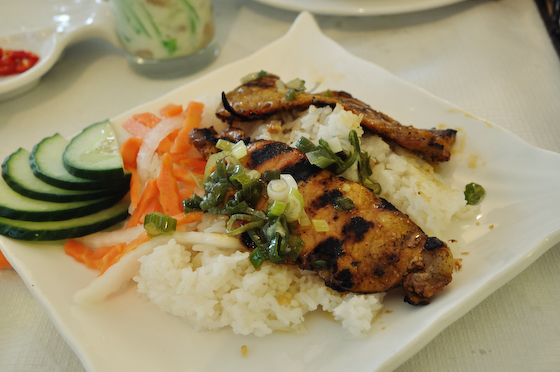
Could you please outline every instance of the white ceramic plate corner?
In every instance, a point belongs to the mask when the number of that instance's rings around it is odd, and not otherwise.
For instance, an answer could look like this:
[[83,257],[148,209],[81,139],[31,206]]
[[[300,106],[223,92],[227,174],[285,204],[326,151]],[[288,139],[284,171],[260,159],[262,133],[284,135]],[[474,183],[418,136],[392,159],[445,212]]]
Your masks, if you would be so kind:
[[426,10],[453,4],[464,1],[465,0],[256,0],[254,1],[278,8],[293,11],[309,11],[316,14],[326,15],[347,16],[369,16],[407,13]]
[[[354,372],[391,371],[417,352],[440,332],[529,265],[550,247],[560,241],[560,215],[554,207],[560,205],[560,155],[535,148],[498,126],[476,118],[457,107],[395,77],[380,67],[354,57],[321,33],[312,16],[306,12],[300,14],[289,32],[282,38],[249,57],[215,71],[156,100],[114,118],[113,122],[119,125],[133,112],[154,111],[170,102],[185,103],[206,93],[217,94],[234,88],[247,73],[264,69],[277,74],[287,81],[298,76],[308,81],[321,81],[324,88],[345,90],[405,124],[428,128],[441,123],[460,130],[459,148],[444,169],[460,185],[474,181],[483,185],[488,192],[476,222],[456,223],[447,235],[459,241],[461,251],[471,252],[463,260],[463,269],[454,275],[454,281],[426,307],[415,307],[405,304],[398,293],[389,294],[385,301],[386,308],[392,311],[373,323],[371,331],[359,339],[353,338],[336,323],[318,314],[307,319],[308,335],[275,334],[262,338],[234,335],[228,328],[217,332],[196,332],[179,319],[162,313],[153,305],[138,297],[132,284],[106,302],[85,308],[74,304],[71,297],[98,274],[85,268],[63,253],[60,243],[24,243],[0,237],[3,251],[35,296],[45,308],[56,326],[90,372],[132,371],[262,371],[264,366],[271,371],[341,371],[351,365]],[[240,350],[243,344],[249,348],[249,356],[243,359]],[[471,158],[476,156],[479,165],[474,169],[468,166]],[[292,56],[292,64],[283,63],[286,52]],[[16,146],[29,147],[34,145],[21,143]]]

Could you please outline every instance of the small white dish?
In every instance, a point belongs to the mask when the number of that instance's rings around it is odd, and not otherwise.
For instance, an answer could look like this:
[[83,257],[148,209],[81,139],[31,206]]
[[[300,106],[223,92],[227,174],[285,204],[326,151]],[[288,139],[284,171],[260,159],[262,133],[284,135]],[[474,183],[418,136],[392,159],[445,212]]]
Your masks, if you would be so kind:
[[[140,106],[111,120],[118,127],[134,113],[156,111],[169,103],[184,104],[205,94],[218,95],[239,85],[241,77],[262,69],[277,74],[286,81],[298,77],[310,82],[321,81],[322,89],[345,90],[406,125],[428,128],[441,125],[459,130],[460,135],[451,161],[441,167],[444,175],[452,177],[457,188],[471,182],[482,184],[488,192],[476,221],[457,222],[440,238],[457,240],[462,253],[463,269],[454,274],[453,282],[427,306],[415,307],[404,303],[400,291],[389,292],[384,301],[386,311],[362,338],[354,338],[337,323],[319,313],[307,317],[308,335],[277,333],[265,337],[237,336],[229,328],[218,331],[197,332],[178,318],[160,312],[158,308],[137,295],[136,286],[132,283],[105,302],[90,306],[79,306],[73,302],[73,295],[98,275],[97,271],[88,269],[63,253],[61,242],[29,243],[0,237],[3,252],[49,315],[89,372],[132,371],[229,371],[234,372],[273,371],[339,371],[351,369],[356,372],[391,371],[416,353],[439,333],[519,273],[560,240],[560,215],[557,210],[560,203],[560,155],[534,147],[499,126],[477,118],[372,64],[353,56],[333,41],[323,35],[311,15],[304,11],[285,36],[249,57],[219,69],[154,101]],[[12,146],[30,148],[34,143],[19,143]],[[245,344],[249,355],[243,358],[240,348]],[[290,55],[290,63],[286,63],[285,55]]]
[[275,7],[293,11],[309,11],[316,14],[328,15],[351,16],[367,16],[406,13],[420,11],[444,6],[460,2],[465,0],[255,0],[255,1]]
[[0,77],[0,101],[15,97],[32,89],[38,84],[42,76],[49,71],[58,60],[66,47],[83,40],[90,38],[102,38],[115,45],[119,45],[113,17],[109,3],[102,0],[98,0],[88,5],[82,4],[80,8],[72,7],[61,12],[54,11],[50,14],[44,14],[45,18],[50,16],[52,21],[47,23],[47,26],[39,29],[25,29],[21,32],[0,36],[0,47],[4,49],[17,50],[23,50],[35,53],[40,58],[36,65],[23,73],[4,77]]

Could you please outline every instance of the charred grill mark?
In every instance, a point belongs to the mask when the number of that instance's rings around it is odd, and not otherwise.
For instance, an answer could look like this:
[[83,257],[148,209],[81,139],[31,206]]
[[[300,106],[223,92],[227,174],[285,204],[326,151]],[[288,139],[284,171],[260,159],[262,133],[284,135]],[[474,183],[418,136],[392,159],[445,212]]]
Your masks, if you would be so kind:
[[445,246],[445,243],[443,242],[439,239],[435,237],[428,237],[425,243],[423,248],[427,250],[431,250],[439,248]]
[[343,254],[342,246],[342,242],[340,240],[330,237],[317,245],[312,253],[325,258],[337,258]]
[[330,269],[336,272],[337,268],[337,258],[344,254],[342,247],[342,242],[334,238],[330,237],[317,245],[311,254],[307,256],[307,260],[313,267],[313,262],[319,260],[323,260],[327,262]]
[[341,191],[337,189],[332,190],[326,191],[312,202],[312,206],[317,209],[322,208],[330,204],[330,205],[334,205],[335,200],[343,195]]
[[278,156],[282,154],[294,150],[285,144],[280,142],[272,142],[265,145],[261,148],[251,153],[251,167],[254,168],[265,162]]
[[320,170],[319,168],[313,165],[306,159],[302,159],[296,163],[282,169],[281,168],[282,173],[287,173],[293,176],[296,182],[306,181],[312,176],[318,173]]
[[366,220],[361,217],[352,217],[349,223],[343,227],[343,233],[349,235],[349,237],[353,236],[355,241],[355,242],[359,242],[363,240],[365,235],[374,225],[372,222]]
[[379,208],[384,210],[388,210],[397,211],[397,208],[395,207],[389,202],[385,199],[384,198],[380,198],[381,202],[382,203],[378,204]]
[[[344,289],[351,289],[354,285],[352,272],[348,269],[343,269],[333,277],[338,281],[338,286]],[[337,288],[332,288],[335,289]]]
[[375,268],[377,269],[374,269],[374,274],[378,276],[383,276],[385,273],[385,271],[379,268]]

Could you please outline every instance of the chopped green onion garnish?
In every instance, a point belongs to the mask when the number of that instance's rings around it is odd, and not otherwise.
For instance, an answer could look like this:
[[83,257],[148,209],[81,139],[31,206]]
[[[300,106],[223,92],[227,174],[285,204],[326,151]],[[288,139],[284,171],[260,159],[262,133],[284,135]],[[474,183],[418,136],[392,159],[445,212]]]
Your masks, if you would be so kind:
[[256,170],[251,170],[247,172],[247,175],[251,177],[254,180],[259,180],[261,176],[261,174]]
[[251,253],[249,257],[249,259],[251,263],[255,269],[258,269],[266,259],[261,250],[257,247]]
[[254,179],[249,176],[244,167],[240,165],[235,165],[232,170],[232,174],[229,178],[230,181],[235,185],[239,185],[243,188],[249,187],[254,181]]
[[297,98],[298,92],[294,89],[288,89],[287,94],[286,92],[285,97],[286,101],[291,101]]
[[216,147],[221,150],[231,151],[234,145],[234,144],[226,140],[222,139],[218,139],[217,144],[216,142]]
[[288,174],[281,174],[280,178],[286,182],[289,188],[293,188],[298,189],[298,186],[296,181],[292,175]]
[[305,137],[300,137],[300,139],[296,142],[295,147],[302,152],[305,153],[312,151],[316,147],[315,144]]
[[266,71],[262,70],[258,72],[251,73],[245,76],[241,79],[241,83],[244,84],[250,81],[267,76],[268,74]]
[[306,155],[310,163],[322,169],[327,168],[336,162],[328,153],[323,147],[319,147],[316,149],[306,153]]
[[297,236],[293,235],[289,238],[287,253],[286,251],[286,253],[289,258],[293,261],[296,261],[299,255],[305,246],[305,244],[301,238]]
[[305,91],[305,81],[301,79],[297,78],[295,79],[294,79],[285,84],[286,87],[298,91]]
[[[226,231],[228,235],[237,235],[254,228],[263,226],[265,223],[265,221],[257,218],[257,217],[251,215],[238,213],[231,216],[227,223],[226,227]],[[232,230],[234,222],[239,220],[247,222],[247,223],[238,228]]]
[[363,185],[371,190],[377,195],[379,195],[381,192],[381,186],[379,183],[371,181],[368,177],[368,179],[363,179],[362,182]]
[[269,211],[268,214],[269,217],[277,217],[283,214],[285,209],[286,209],[287,203],[280,201],[276,200],[271,206]]
[[208,158],[204,173],[203,182],[203,183],[207,182],[207,180],[209,176],[213,171],[216,165],[216,161],[223,159],[231,153],[227,151],[222,151],[215,154],[210,155]]
[[281,171],[279,170],[266,170],[261,176],[261,180],[266,181],[264,182],[269,182],[273,180],[277,180],[280,179]]
[[334,207],[338,210],[350,211],[351,210],[355,208],[355,204],[354,203],[350,198],[346,197],[339,197],[334,200]]
[[298,221],[303,210],[304,205],[304,201],[302,195],[298,190],[294,188],[290,188],[288,195],[288,203],[286,211],[284,213],[286,217],[288,223]]
[[278,200],[282,201],[286,201],[289,192],[289,188],[287,182],[282,179],[276,179],[278,180],[273,180],[269,182],[267,186],[267,190],[268,198],[272,201]]
[[160,212],[153,212],[153,213],[146,215],[144,221],[144,227],[150,237],[159,235],[163,233],[167,233],[175,231],[177,223],[177,220]]
[[302,226],[309,226],[311,223],[311,221],[308,216],[304,210],[303,209],[298,220],[298,223]]
[[331,149],[334,153],[338,153],[343,151],[342,145],[339,138],[337,137],[333,137],[329,139],[328,138],[327,142]]
[[247,154],[247,148],[244,142],[241,140],[234,145],[231,151],[232,156],[233,156],[238,159],[243,159]]
[[479,203],[483,199],[485,195],[485,191],[483,187],[481,185],[474,183],[470,183],[465,186],[465,192],[464,190],[465,200],[466,200],[468,205],[475,205]]
[[320,232],[327,232],[329,231],[329,227],[328,223],[324,220],[313,219],[312,221],[315,231]]
[[190,199],[184,199],[183,202],[183,209],[185,213],[188,213],[194,211],[201,211],[200,202],[201,204],[202,198],[196,194],[193,194],[193,197]]

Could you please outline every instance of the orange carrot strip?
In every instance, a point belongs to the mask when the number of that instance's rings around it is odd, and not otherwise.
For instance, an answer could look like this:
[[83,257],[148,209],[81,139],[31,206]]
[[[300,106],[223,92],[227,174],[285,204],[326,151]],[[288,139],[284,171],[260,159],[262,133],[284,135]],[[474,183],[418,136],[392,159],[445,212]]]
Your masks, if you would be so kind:
[[195,222],[200,220],[203,218],[204,212],[200,211],[196,211],[192,212],[186,213],[183,212],[179,214],[173,216],[177,221],[177,226],[180,226],[189,223]]
[[197,181],[193,175],[193,173],[187,170],[177,167],[175,168],[174,169],[174,173],[177,180],[186,184],[194,186],[198,186],[198,182]]
[[132,116],[132,118],[145,126],[149,128],[153,128],[162,120],[159,118],[155,115],[151,113],[140,113],[142,114],[137,114]]
[[161,141],[157,149],[157,152],[161,155],[163,155],[163,153],[168,153],[170,150],[176,137],[177,137],[179,130],[180,129],[177,129],[169,134],[168,136]]
[[150,179],[147,183],[145,188],[140,199],[136,208],[132,214],[126,226],[127,228],[136,226],[143,221],[141,221],[141,218],[145,213],[146,208],[150,206],[151,202],[159,197],[159,188],[158,190],[156,179]]
[[140,196],[141,190],[141,182],[140,178],[136,169],[130,169],[131,176],[130,185],[130,194],[131,204],[133,208],[137,208],[141,195]]
[[185,111],[185,120],[183,126],[179,132],[170,151],[171,153],[175,153],[188,152],[192,146],[189,142],[189,134],[194,128],[198,128],[202,119],[202,115],[204,104],[194,101],[190,101]]
[[134,136],[140,138],[144,138],[149,132],[150,130],[151,129],[133,118],[130,118],[122,124],[123,128],[128,131],[128,132]]
[[72,257],[79,262],[85,264],[86,260],[86,256],[92,250],[81,243],[73,239],[68,239],[64,244],[63,248],[66,254]]
[[183,111],[182,105],[177,105],[170,103],[164,107],[159,110],[160,115],[167,118],[181,114]]
[[194,187],[193,185],[183,184],[179,189],[179,193],[181,200],[188,199],[192,198],[194,191]]
[[156,198],[151,201],[149,205],[147,205],[142,214],[139,220],[140,223],[143,223],[147,214],[150,214],[155,212],[159,212],[164,213],[163,207],[162,206],[158,198]]
[[1,251],[0,253],[0,269],[6,268],[10,268],[12,267],[11,265],[2,253]]
[[157,179],[157,185],[159,189],[159,200],[163,208],[165,214],[170,215],[179,214],[182,210],[182,199],[180,196],[177,181],[173,169],[173,165],[171,157],[167,153],[162,156],[162,164],[160,173]]
[[101,247],[95,250],[92,249],[73,239],[69,239],[65,243],[63,248],[66,254],[74,258],[79,262],[84,264],[89,268],[96,269],[100,269],[113,259],[117,255],[122,251],[127,244],[125,243],[119,243],[113,246]]
[[188,153],[173,153],[169,152],[170,157],[171,156],[173,163],[177,164],[181,163],[179,162],[186,159],[190,156],[189,155]]
[[122,250],[115,255],[111,260],[106,262],[106,264],[101,267],[101,273],[98,275],[101,275],[111,266],[117,262],[126,254],[131,251],[135,249],[140,245],[150,240],[150,238],[144,230],[138,237],[128,244],[125,245]]
[[137,168],[137,157],[139,149],[143,142],[141,138],[131,137],[125,141],[122,145],[120,150],[123,161],[124,169],[128,170]]
[[180,165],[187,168],[191,168],[195,173],[198,173],[203,174],[206,166],[206,160],[202,159],[194,158],[189,158],[191,159],[186,159],[179,161]]

